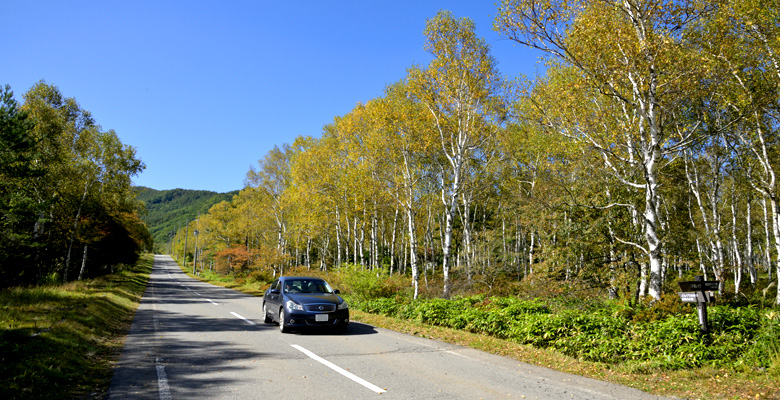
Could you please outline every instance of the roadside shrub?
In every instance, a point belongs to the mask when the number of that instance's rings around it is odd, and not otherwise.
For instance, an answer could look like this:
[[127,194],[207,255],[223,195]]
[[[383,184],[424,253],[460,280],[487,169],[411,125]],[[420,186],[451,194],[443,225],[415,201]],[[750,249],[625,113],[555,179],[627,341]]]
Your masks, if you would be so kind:
[[761,328],[755,333],[753,343],[739,360],[740,364],[759,371],[767,370],[775,376],[780,377],[780,312],[775,310],[769,311],[765,310],[761,312]]
[[398,275],[388,276],[385,270],[368,270],[355,265],[346,265],[339,268],[331,275],[334,279],[330,277],[328,279],[338,283],[341,290],[349,294],[359,300],[366,300],[392,297],[407,290],[407,285],[403,277]]
[[430,299],[432,300],[418,301],[416,304],[416,319],[421,322],[441,326],[450,326],[450,320],[458,311],[460,304],[451,302],[450,300],[442,299]]
[[492,306],[500,309],[502,314],[507,318],[512,318],[527,314],[549,314],[551,311],[549,306],[538,300],[525,300],[509,297],[505,297],[503,298],[496,298],[492,302]]
[[470,307],[451,317],[449,327],[462,330],[468,330],[474,332],[480,332],[476,326],[480,323],[478,322],[486,319],[486,312],[480,308]]
[[780,347],[780,313],[760,311],[753,307],[709,306],[710,337],[702,337],[695,309],[678,305],[671,299],[659,305],[659,310],[651,311],[648,305],[640,305],[638,311],[622,304],[608,302],[575,308],[559,308],[554,311],[548,303],[540,300],[524,300],[514,297],[491,297],[482,295],[450,299],[425,299],[409,301],[402,297],[373,299],[360,301],[354,305],[369,312],[493,336],[540,348],[551,348],[584,361],[625,365],[629,370],[640,371],[689,369],[703,366],[722,367],[732,365],[768,369],[777,373]]
[[632,315],[635,322],[646,322],[662,320],[671,315],[682,315],[690,312],[691,304],[687,304],[682,302],[677,294],[666,294],[662,296],[660,300],[653,302],[652,304],[642,303],[635,307]]
[[248,273],[246,277],[246,281],[250,283],[257,283],[261,285],[265,285],[273,281],[273,271],[266,269],[254,269]]
[[355,305],[360,307],[365,312],[389,316],[396,316],[398,310],[401,306],[395,299],[389,298],[376,298],[378,299],[373,299],[361,301]]
[[634,324],[630,332],[631,340],[628,344],[626,356],[627,361],[640,362],[651,360],[659,360],[653,365],[669,369],[678,369],[701,365],[706,357],[702,350],[705,345],[699,333],[698,319],[695,315],[673,315],[661,320]]
[[487,334],[501,338],[507,338],[510,336],[510,332],[509,328],[512,320],[508,318],[498,310],[490,310],[492,311],[477,313],[472,313],[472,319],[468,325],[468,329],[473,332]]
[[551,337],[550,332],[550,323],[552,319],[552,315],[540,314],[529,314],[524,316],[509,328],[510,332],[508,337],[518,343],[543,348],[548,346]]

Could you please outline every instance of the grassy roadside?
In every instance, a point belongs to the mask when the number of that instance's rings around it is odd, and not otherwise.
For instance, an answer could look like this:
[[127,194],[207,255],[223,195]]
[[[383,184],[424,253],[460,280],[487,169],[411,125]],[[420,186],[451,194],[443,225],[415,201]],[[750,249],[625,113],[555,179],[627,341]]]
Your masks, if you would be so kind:
[[148,282],[153,264],[153,254],[142,255],[137,264],[107,277],[55,286],[31,288],[17,288],[0,291],[0,399],[104,398],[109,387],[114,365],[124,342],[124,338]]

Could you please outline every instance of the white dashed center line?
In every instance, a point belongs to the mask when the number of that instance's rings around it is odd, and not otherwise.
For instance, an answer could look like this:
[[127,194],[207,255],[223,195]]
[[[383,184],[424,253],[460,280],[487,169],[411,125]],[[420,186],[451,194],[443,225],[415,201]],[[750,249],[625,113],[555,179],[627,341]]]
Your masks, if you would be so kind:
[[386,390],[379,387],[353,374],[330,362],[318,356],[312,352],[298,345],[290,345],[294,348],[302,352],[311,358],[319,362],[337,372],[342,375],[367,388],[379,394],[386,392]]
[[255,323],[234,312],[231,312],[231,314],[238,318],[243,320],[249,324],[251,325],[255,325]]
[[172,398],[169,387],[164,365],[162,363],[163,360],[160,358],[156,358],[156,369],[158,380],[158,392],[160,400],[171,400]]

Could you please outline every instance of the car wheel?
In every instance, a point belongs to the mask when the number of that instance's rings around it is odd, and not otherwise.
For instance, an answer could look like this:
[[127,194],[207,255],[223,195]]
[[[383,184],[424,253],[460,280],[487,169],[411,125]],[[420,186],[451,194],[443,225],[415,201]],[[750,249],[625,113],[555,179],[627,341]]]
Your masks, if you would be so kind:
[[266,304],[264,301],[262,309],[263,308],[264,323],[269,323],[273,322],[271,318],[268,314]]
[[280,332],[283,333],[287,333],[289,330],[286,325],[284,312],[284,308],[280,308],[279,315],[279,324]]

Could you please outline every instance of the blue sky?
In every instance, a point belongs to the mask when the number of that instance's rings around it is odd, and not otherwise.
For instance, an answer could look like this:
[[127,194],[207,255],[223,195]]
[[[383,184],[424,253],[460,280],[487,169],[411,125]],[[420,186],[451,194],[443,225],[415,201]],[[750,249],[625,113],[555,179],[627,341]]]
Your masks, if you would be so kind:
[[0,35],[3,39],[0,84],[10,84],[18,100],[39,79],[58,86],[63,95],[75,98],[104,129],[114,129],[124,143],[134,146],[147,169],[133,180],[135,184],[161,190],[179,188],[224,192],[242,188],[246,172],[274,146],[292,142],[300,135],[320,136],[323,127],[336,117],[348,113],[356,104],[382,95],[385,86],[404,78],[407,68],[415,64],[426,65],[432,57],[423,50],[425,22],[441,9],[451,10],[456,17],[468,17],[475,21],[478,34],[488,42],[503,74],[510,77],[535,75],[540,54],[501,37],[491,28],[498,9],[493,1],[247,1],[67,1],[3,0],[0,10]]

